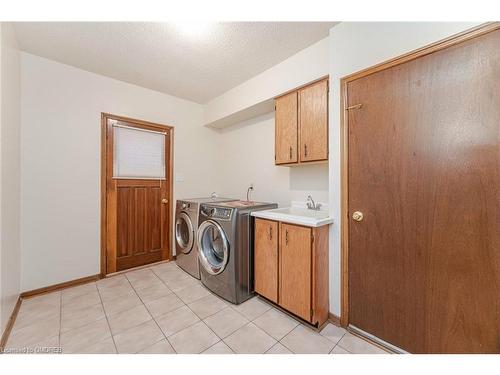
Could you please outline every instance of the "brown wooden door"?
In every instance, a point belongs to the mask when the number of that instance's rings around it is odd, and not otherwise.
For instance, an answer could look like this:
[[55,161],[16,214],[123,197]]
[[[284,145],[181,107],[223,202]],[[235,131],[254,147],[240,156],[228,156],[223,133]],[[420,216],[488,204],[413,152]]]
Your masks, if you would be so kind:
[[254,258],[254,269],[255,291],[270,300],[276,303],[278,302],[278,222],[261,219],[255,219],[255,235]]
[[297,148],[298,143],[297,106],[297,92],[293,92],[291,93],[280,97],[275,100],[276,111],[275,116],[275,163],[280,164],[295,163],[298,161]]
[[328,159],[328,80],[324,80],[306,87],[299,90],[299,147],[300,161],[318,161]]
[[[392,344],[414,353],[500,353],[500,166],[500,31],[496,31],[347,83],[347,106],[363,105],[348,111],[348,149],[349,267],[349,323]],[[360,211],[365,215],[362,221],[357,222],[352,219],[353,211]]]
[[280,271],[280,280],[279,303],[282,307],[302,318],[308,321],[311,321],[311,263],[312,259],[311,244],[311,228],[288,224],[280,223],[280,251],[279,255]]
[[[170,253],[170,199],[171,193],[170,146],[171,129],[167,127],[113,116],[105,115],[104,119],[106,130],[106,222],[105,228],[106,246],[106,274],[167,259]],[[164,133],[165,151],[165,178],[117,178],[114,174],[113,165],[115,154],[114,126],[122,126]]]

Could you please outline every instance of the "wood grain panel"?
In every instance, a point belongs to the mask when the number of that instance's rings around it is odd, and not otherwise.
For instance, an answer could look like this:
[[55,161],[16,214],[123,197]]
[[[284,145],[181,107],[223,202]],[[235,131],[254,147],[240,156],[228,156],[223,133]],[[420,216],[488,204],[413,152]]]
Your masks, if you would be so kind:
[[329,226],[327,225],[315,228],[312,228],[314,241],[312,247],[312,300],[313,312],[312,323],[320,326],[329,319],[329,253]]
[[349,323],[392,344],[414,353],[500,353],[500,220],[499,186],[500,178],[500,86],[498,82],[500,75],[500,31],[496,30],[450,47],[352,81],[347,84],[347,106],[362,104],[361,108],[348,111],[348,163],[349,167],[348,204],[349,216],[358,209],[364,213],[364,221],[349,223]]
[[324,160],[328,159],[328,80],[323,80],[306,87],[299,90],[299,161],[302,162]]
[[297,92],[293,92],[275,99],[276,112],[275,115],[275,164],[282,164],[295,163],[298,161],[297,148],[298,144],[297,101]]
[[280,243],[279,247],[280,279],[279,304],[284,308],[307,321],[311,320],[311,233],[311,228],[288,224],[280,223]]
[[254,277],[255,291],[270,300],[276,303],[278,302],[278,239],[279,235],[278,230],[278,222],[256,218],[255,221],[255,234],[254,257]]

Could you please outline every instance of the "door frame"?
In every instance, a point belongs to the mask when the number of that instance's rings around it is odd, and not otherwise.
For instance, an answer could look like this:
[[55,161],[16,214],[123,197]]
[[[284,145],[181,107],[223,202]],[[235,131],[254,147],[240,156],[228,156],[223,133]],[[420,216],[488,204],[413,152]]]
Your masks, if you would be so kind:
[[112,150],[108,150],[107,143],[107,120],[110,119],[127,122],[133,127],[161,131],[168,131],[169,135],[168,152],[165,153],[167,173],[168,203],[167,202],[168,227],[167,231],[169,248],[167,257],[161,260],[172,260],[173,232],[173,162],[174,126],[165,125],[101,112],[101,153],[100,157],[101,161],[100,202],[100,267],[101,277],[105,277],[108,274],[114,272],[107,272],[108,254],[107,245],[107,162],[112,156]]
[[500,29],[500,22],[488,22],[415,50],[360,71],[341,78],[340,81],[340,128],[341,150],[341,263],[341,310],[340,325],[346,328],[349,324],[349,228],[350,222],[348,202],[348,193],[349,183],[348,179],[349,163],[348,156],[349,146],[348,131],[349,127],[348,120],[348,83],[386,69],[402,64],[447,48],[460,43]]

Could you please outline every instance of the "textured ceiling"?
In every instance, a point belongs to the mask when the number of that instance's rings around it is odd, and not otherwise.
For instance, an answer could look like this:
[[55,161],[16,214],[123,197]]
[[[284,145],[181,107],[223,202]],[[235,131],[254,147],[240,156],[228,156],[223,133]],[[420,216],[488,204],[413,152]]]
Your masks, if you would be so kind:
[[201,24],[104,22],[100,23],[83,23],[79,22],[57,23],[47,22],[43,23],[28,22],[14,24],[19,44],[22,50],[86,70],[190,100],[200,103],[204,103],[274,65],[326,36],[335,22],[254,22]]

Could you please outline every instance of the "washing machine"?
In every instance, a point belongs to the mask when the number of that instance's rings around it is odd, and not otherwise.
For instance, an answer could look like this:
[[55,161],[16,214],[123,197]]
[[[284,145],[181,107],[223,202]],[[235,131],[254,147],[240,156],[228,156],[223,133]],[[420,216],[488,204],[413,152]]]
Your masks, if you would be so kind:
[[197,244],[196,239],[196,234],[198,227],[199,209],[201,204],[207,202],[221,202],[235,200],[230,198],[221,198],[214,196],[206,198],[196,198],[177,200],[176,204],[175,225],[176,262],[178,266],[195,278],[200,279]]
[[206,203],[201,204],[199,216],[199,225],[197,233],[198,257],[199,257],[201,282],[210,290],[231,303],[238,304],[248,299],[254,294],[253,275],[253,252],[254,230],[254,218],[250,215],[253,211],[277,208],[277,203],[269,203],[246,201],[232,201],[228,202]]

